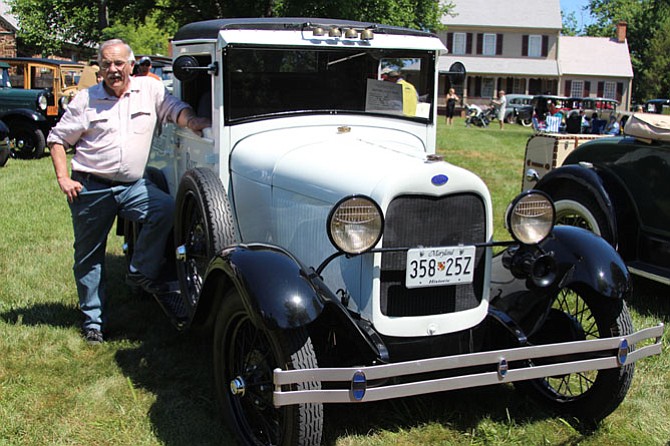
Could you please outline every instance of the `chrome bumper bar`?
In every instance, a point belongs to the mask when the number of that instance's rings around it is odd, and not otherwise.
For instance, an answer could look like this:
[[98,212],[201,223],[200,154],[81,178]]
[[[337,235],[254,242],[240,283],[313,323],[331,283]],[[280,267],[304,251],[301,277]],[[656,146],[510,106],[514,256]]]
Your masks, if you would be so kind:
[[[396,363],[365,367],[333,368],[319,368],[292,370],[275,369],[273,373],[274,390],[273,401],[275,406],[309,403],[344,403],[367,402],[452,390],[547,377],[587,371],[614,368],[633,363],[643,358],[661,353],[661,338],[664,328],[664,324],[634,332],[628,336],[533,346]],[[423,381],[368,387],[369,381],[486,365],[497,367],[497,371],[470,374]],[[515,369],[509,363],[520,361],[584,353],[591,353],[599,356],[594,358],[535,366],[526,365]],[[349,389],[305,390],[282,390],[282,387],[307,382],[341,382],[350,383]],[[629,346],[654,338],[654,343],[629,352]]]

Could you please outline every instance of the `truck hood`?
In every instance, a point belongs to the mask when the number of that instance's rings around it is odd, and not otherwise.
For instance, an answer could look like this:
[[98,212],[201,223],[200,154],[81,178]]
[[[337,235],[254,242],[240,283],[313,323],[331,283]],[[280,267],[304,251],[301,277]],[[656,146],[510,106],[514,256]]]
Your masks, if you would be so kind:
[[231,167],[233,175],[240,175],[248,180],[315,199],[332,203],[349,194],[364,194],[376,199],[382,207],[396,193],[410,194],[415,193],[439,195],[455,189],[477,190],[488,196],[485,186],[474,174],[428,155],[420,139],[408,132],[386,128],[360,127],[317,126],[307,129],[302,127],[299,135],[292,129],[273,130],[251,136],[238,143],[232,152]]

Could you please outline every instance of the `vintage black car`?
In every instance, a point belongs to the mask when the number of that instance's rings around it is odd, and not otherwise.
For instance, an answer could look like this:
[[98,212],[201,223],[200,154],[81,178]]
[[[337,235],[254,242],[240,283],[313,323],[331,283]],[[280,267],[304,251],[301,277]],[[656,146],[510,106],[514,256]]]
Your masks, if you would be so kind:
[[[535,188],[545,191],[554,199],[557,213],[557,224],[569,224],[589,229],[603,237],[616,248],[632,273],[666,284],[670,284],[670,142],[651,139],[654,135],[649,138],[619,137],[598,139],[582,144],[567,156],[562,166],[549,172],[536,184]],[[665,127],[670,129],[670,116]]]
[[504,118],[506,122],[511,124],[515,123],[519,123],[527,127],[532,124],[533,107],[532,103],[533,95],[515,94],[506,94],[507,102]]
[[644,111],[648,113],[665,114],[670,114],[670,99],[653,99],[646,101],[644,107]]
[[10,157],[11,149],[10,141],[9,136],[9,131],[8,127],[3,123],[5,122],[0,121],[0,167],[4,167]]

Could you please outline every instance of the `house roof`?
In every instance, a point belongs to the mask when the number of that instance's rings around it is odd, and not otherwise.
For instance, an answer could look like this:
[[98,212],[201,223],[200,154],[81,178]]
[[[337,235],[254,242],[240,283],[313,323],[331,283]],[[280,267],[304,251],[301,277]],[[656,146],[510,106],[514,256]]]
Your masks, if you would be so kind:
[[10,13],[11,7],[7,2],[0,0],[0,18],[6,22],[12,27],[14,31],[18,30],[18,22],[16,17]]
[[633,78],[633,71],[627,42],[619,43],[614,39],[599,37],[559,36],[558,62],[561,75],[629,77]]
[[539,76],[557,77],[559,74],[557,60],[545,59],[524,58],[480,57],[456,56],[449,55],[439,57],[439,68],[440,72],[445,72],[449,71],[449,67],[455,62],[460,62],[465,66],[466,72],[479,75],[484,74],[500,75]]
[[558,30],[562,29],[562,21],[559,0],[519,0],[511,1],[495,0],[450,0],[456,6],[453,10],[454,16],[446,15],[442,17],[441,22],[448,26],[467,26],[509,28],[555,29]]

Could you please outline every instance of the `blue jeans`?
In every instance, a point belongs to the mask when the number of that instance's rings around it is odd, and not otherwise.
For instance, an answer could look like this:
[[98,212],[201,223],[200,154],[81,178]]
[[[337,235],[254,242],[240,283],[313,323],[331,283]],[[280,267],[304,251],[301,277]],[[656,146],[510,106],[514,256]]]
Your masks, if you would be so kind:
[[76,199],[70,204],[74,233],[74,275],[77,287],[80,308],[84,315],[83,328],[101,329],[104,322],[103,309],[106,297],[104,280],[106,240],[118,214],[126,220],[141,222],[142,227],[135,244],[132,265],[148,278],[155,279],[159,277],[164,259],[166,243],[173,225],[174,201],[172,197],[161,190],[147,179],[141,179],[134,183],[111,186],[86,176],[77,178],[76,174],[72,177],[83,184],[83,188]]

